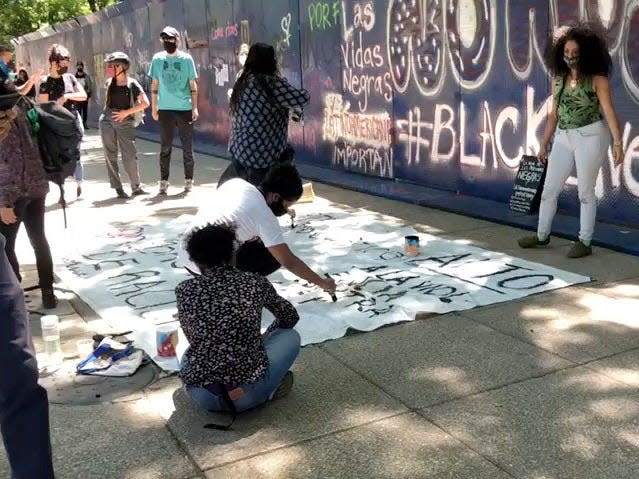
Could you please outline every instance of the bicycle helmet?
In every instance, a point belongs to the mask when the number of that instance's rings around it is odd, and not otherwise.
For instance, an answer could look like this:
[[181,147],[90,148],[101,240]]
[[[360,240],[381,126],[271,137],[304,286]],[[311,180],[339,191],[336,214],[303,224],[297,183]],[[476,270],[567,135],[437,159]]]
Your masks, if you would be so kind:
[[104,61],[105,64],[120,64],[124,65],[127,70],[129,67],[131,62],[129,56],[123,52],[118,51],[107,54]]

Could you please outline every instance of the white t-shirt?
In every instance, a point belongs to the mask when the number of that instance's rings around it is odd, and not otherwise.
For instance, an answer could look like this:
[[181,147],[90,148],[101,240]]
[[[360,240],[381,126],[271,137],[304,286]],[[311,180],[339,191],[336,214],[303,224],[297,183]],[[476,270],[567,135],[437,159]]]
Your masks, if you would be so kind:
[[[241,244],[258,236],[267,248],[284,243],[282,232],[277,218],[268,206],[263,195],[256,187],[242,179],[235,178],[226,182],[218,189],[213,197],[210,205],[199,210],[197,216],[184,233],[183,238],[196,227],[200,227],[220,221],[233,222],[236,226],[236,235]],[[181,240],[178,255],[179,263],[193,272],[199,273],[199,268],[191,261],[185,248],[184,240]]]

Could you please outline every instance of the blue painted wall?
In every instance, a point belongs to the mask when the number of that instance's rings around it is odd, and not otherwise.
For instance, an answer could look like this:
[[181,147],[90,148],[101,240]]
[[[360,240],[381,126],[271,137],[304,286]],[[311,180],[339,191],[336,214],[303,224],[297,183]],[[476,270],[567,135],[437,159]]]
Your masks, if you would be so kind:
[[[290,135],[302,163],[420,184],[507,203],[520,155],[537,151],[543,131],[550,82],[540,59],[548,33],[554,26],[582,19],[601,22],[608,32],[615,69],[612,78],[614,103],[624,131],[625,161],[621,168],[613,168],[610,158],[603,167],[596,191],[600,199],[599,220],[639,226],[639,4],[630,0],[376,0],[372,1],[252,0],[171,0],[162,2],[135,1],[49,29],[48,34],[33,33],[19,39],[18,60],[32,68],[45,65],[46,48],[53,42],[63,43],[94,72],[100,83],[104,80],[103,55],[114,50],[125,50],[134,60],[134,70],[144,85],[151,56],[160,49],[159,32],[168,23],[183,32],[200,74],[200,119],[197,124],[197,144],[224,153],[229,133],[228,94],[238,70],[237,54],[240,43],[266,42],[275,45],[282,71],[292,83],[309,89],[313,99],[305,114],[305,125],[291,124]],[[578,215],[577,183],[571,177],[559,203],[561,208]],[[103,96],[102,90],[92,100],[92,118],[96,122]],[[144,127],[151,135],[158,127],[150,118]]]

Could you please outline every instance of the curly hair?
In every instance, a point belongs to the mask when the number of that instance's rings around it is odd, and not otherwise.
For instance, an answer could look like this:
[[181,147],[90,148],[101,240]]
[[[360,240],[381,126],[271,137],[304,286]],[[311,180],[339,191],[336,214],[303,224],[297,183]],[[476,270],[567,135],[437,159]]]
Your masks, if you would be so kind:
[[568,28],[562,26],[548,39],[544,55],[544,61],[547,67],[554,76],[561,77],[568,75],[570,70],[564,60],[564,48],[567,42],[571,40],[576,42],[579,46],[579,60],[577,68],[581,76],[590,77],[597,75],[609,76],[612,70],[612,61],[605,38],[600,27],[595,24],[582,22]]
[[185,237],[186,250],[191,260],[203,271],[211,267],[231,263],[234,254],[236,241],[236,228],[233,223],[223,222],[217,222],[213,224],[209,223],[202,227],[196,228]]
[[255,77],[262,87],[267,89],[266,84],[267,84],[266,77],[271,77],[278,74],[277,62],[274,48],[270,45],[262,43],[255,43],[250,47],[244,67],[240,76],[235,83],[230,100],[230,112],[232,115],[237,111],[241,97],[251,77]]

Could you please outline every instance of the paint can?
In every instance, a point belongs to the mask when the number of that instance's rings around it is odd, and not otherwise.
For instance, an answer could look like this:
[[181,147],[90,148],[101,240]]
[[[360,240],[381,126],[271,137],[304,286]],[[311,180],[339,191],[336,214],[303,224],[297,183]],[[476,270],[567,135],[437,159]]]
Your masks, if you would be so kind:
[[163,357],[176,357],[176,348],[178,341],[178,325],[162,325],[157,327],[156,332],[156,347],[158,356]]
[[414,256],[418,256],[420,247],[419,242],[419,237],[415,235],[406,235],[405,238],[404,251],[407,255]]

